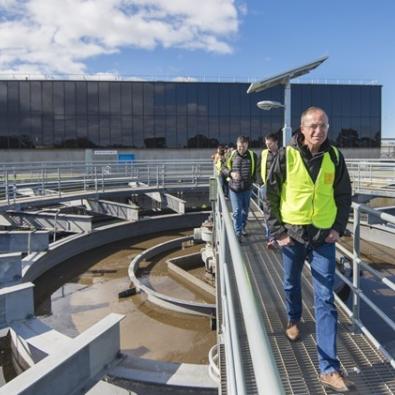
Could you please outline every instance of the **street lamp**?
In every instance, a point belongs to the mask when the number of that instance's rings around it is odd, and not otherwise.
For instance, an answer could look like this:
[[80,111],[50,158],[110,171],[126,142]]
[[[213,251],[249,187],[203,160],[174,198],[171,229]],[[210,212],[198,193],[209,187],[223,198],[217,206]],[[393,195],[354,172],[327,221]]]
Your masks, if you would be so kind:
[[[292,130],[291,127],[291,87],[290,80],[301,76],[308,73],[323,63],[329,57],[325,56],[302,66],[284,72],[265,79],[261,81],[252,83],[248,88],[247,93],[256,93],[278,85],[284,85],[284,104],[277,102],[264,101],[257,104],[260,109],[269,110],[272,108],[284,108],[284,125],[282,130],[283,132],[283,145],[285,146],[291,137]],[[276,103],[275,105],[267,104],[269,103]]]
[[287,100],[289,104],[287,105],[281,103],[276,101],[272,101],[268,100],[260,101],[257,103],[257,107],[263,110],[268,111],[272,109],[280,108],[284,108],[284,124],[282,130],[282,146],[286,146],[287,142],[291,139],[292,129],[290,126],[290,97],[288,97]]
[[266,111],[273,109],[280,108],[284,108],[284,106],[282,103],[274,101],[266,100],[262,101],[257,102],[257,107],[263,110],[267,110]]

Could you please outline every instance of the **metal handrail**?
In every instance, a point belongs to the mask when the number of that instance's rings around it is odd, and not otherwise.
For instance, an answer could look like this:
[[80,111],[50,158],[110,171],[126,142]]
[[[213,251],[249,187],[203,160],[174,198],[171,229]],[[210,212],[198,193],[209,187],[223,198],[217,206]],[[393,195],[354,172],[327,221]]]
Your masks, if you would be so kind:
[[285,393],[272,352],[262,315],[259,310],[258,298],[253,288],[251,275],[246,269],[246,263],[233,229],[233,225],[219,178],[216,183],[217,191],[214,205],[216,241],[219,245],[217,268],[219,272],[221,287],[221,298],[223,310],[223,320],[221,330],[224,338],[228,392],[232,394],[246,394],[246,384],[243,369],[241,351],[239,343],[240,336],[235,315],[233,299],[237,294],[230,283],[229,272],[233,269],[237,288],[238,300],[240,304],[245,326],[258,393],[260,395],[267,393],[275,395]]
[[22,199],[26,199],[26,195],[35,196],[56,195],[60,196],[83,188],[84,191],[104,192],[115,188],[126,187],[132,182],[141,182],[148,186],[165,187],[171,185],[198,185],[207,184],[212,172],[212,161],[198,162],[200,161],[138,161],[125,163],[113,162],[104,162],[100,164],[83,164],[79,165],[74,163],[60,167],[17,168],[5,169],[3,173],[0,172],[0,200],[16,203]]

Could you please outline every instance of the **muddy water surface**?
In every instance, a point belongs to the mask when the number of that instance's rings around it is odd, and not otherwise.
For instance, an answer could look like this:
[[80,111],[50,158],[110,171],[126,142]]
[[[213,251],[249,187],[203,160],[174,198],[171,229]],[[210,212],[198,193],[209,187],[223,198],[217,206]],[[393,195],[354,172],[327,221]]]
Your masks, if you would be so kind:
[[[36,283],[36,313],[44,312],[50,296],[52,303],[52,314],[40,317],[47,323],[59,331],[71,336],[77,335],[111,312],[126,314],[121,324],[121,351],[142,357],[174,362],[207,363],[208,351],[216,341],[216,333],[210,329],[209,319],[190,315],[174,313],[154,306],[141,294],[123,299],[118,299],[118,293],[128,288],[130,283],[127,272],[130,261],[137,255],[149,247],[168,240],[190,234],[190,230],[157,235],[148,239],[139,239],[127,240],[101,247],[68,260],[44,275]],[[152,270],[152,276],[147,275],[147,279],[155,289],[184,299],[205,302],[205,297],[189,289],[184,285],[167,276],[165,261],[170,257],[193,253],[200,249],[201,245],[173,252],[146,263]]]

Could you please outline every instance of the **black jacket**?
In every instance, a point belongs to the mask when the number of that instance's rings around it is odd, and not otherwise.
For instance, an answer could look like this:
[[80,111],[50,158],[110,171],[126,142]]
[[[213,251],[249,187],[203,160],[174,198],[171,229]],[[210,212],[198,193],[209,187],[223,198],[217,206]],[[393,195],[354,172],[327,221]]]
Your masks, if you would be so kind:
[[[223,168],[222,173],[225,177],[229,177],[230,179],[228,183],[230,189],[236,192],[240,192],[248,190],[252,188],[252,185],[255,181],[256,174],[257,168],[257,156],[254,151],[249,151],[253,153],[254,161],[254,168],[251,174],[251,160],[250,153],[247,151],[244,155],[240,155],[237,150],[232,157],[232,163],[231,168],[225,167]],[[235,180],[232,178],[230,178],[230,172],[239,172],[241,176],[241,180]]]
[[[286,177],[286,152],[285,148],[281,148],[278,153],[270,170],[267,185],[267,209],[265,214],[266,220],[272,236],[275,238],[285,231],[290,237],[302,243],[314,246],[318,246],[322,244],[329,233],[330,229],[318,229],[311,225],[294,225],[283,223],[281,219],[280,210],[280,203],[281,189]],[[351,198],[352,194],[349,176],[343,155],[339,152],[339,156],[338,160],[335,152],[327,140],[322,144],[318,153],[312,155],[307,147],[303,143],[304,136],[299,132],[291,140],[290,145],[298,150],[301,154],[304,163],[311,177],[313,182],[315,182],[320,169],[324,153],[328,151],[335,165],[334,196],[337,208],[337,215],[332,228],[342,236],[347,225],[351,204]]]

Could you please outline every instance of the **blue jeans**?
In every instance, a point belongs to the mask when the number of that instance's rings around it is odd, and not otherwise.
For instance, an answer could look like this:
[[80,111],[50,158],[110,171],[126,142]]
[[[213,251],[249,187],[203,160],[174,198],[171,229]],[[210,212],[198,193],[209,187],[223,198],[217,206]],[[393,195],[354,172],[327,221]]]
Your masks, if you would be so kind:
[[[259,187],[258,192],[258,199],[260,203],[260,207],[263,211],[265,215],[266,206],[266,187],[267,186],[263,185]],[[268,240],[270,240],[270,233],[269,228],[266,222],[266,217],[264,223],[265,233],[265,238]]]
[[311,265],[314,293],[316,328],[316,336],[319,365],[321,373],[328,373],[340,370],[340,364],[336,352],[337,316],[337,311],[334,302],[333,288],[336,262],[335,257],[335,244],[330,243],[326,243],[316,248],[306,246],[294,240],[294,245],[283,247],[282,252],[284,271],[284,287],[287,311],[289,321],[300,321],[302,314],[301,275],[305,259],[308,258]]
[[240,236],[243,229],[245,228],[247,221],[249,209],[251,194],[251,190],[248,190],[239,192],[235,192],[229,188],[229,195],[232,207],[233,215],[233,222],[236,235]]

